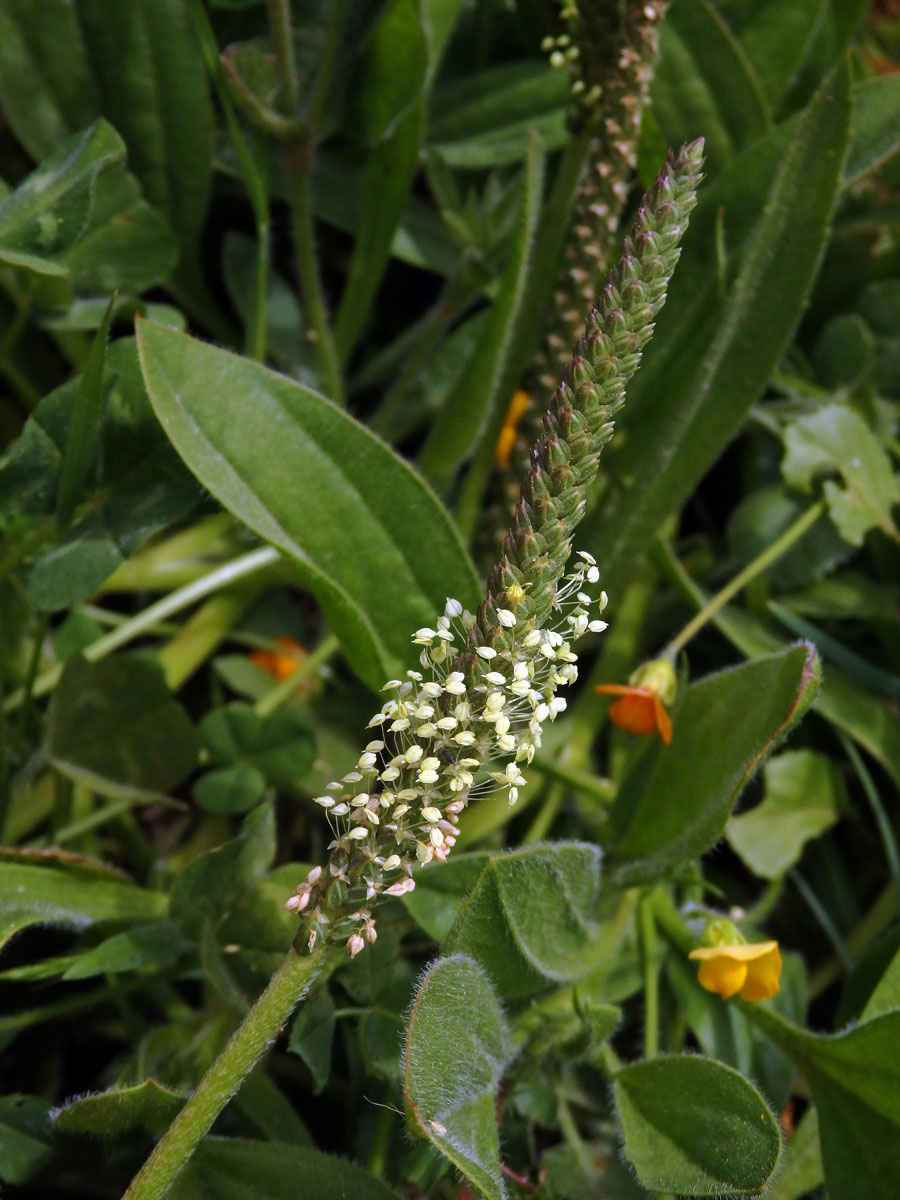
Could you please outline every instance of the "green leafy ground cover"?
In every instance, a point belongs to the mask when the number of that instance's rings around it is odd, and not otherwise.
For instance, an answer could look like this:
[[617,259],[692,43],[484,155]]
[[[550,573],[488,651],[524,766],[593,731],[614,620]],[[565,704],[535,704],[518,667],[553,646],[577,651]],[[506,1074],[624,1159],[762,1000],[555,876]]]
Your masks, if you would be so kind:
[[[579,0],[579,4],[242,0],[0,0],[0,1190],[40,1200],[134,1197],[584,1198],[692,1195],[894,1200],[900,1177],[900,531],[900,20],[891,4],[856,0]],[[357,762],[382,682],[417,665],[414,630],[433,625],[449,595],[474,612],[504,532],[538,418],[572,354],[570,307],[580,328],[618,253],[611,226],[627,229],[667,150],[703,136],[706,171],[667,300],[587,497],[575,544],[597,558],[609,629],[582,642],[581,675],[510,804],[495,788],[462,811],[454,853],[415,869],[416,888],[379,905],[376,941],[358,954],[291,951],[299,922],[283,905],[335,836],[317,796]],[[758,1004],[705,991],[688,956],[715,917],[727,916],[750,942],[778,941],[783,962],[778,994]],[[619,729],[596,689],[663,657],[675,668],[671,743]],[[191,1128],[201,1079],[222,1081],[197,1150],[165,1131]],[[498,449],[515,391],[532,396],[508,462]],[[174,1171],[128,1184],[161,1137]],[[223,1052],[236,1028],[250,1032],[244,1069],[230,1077]],[[274,974],[268,1027],[247,1014]]]

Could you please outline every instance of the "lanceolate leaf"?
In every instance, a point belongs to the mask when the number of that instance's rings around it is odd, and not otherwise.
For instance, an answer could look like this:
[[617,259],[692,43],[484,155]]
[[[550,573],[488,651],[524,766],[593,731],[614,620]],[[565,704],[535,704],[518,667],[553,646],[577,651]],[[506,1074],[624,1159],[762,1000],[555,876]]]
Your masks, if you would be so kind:
[[820,1141],[828,1193],[832,1200],[855,1200],[863,1195],[869,1200],[894,1200],[900,1165],[900,1009],[893,1009],[834,1036],[816,1035],[795,1026],[764,1006],[746,1006],[747,1013],[773,1042],[794,1060],[808,1081],[819,1118]]
[[372,434],[320,395],[259,365],[161,326],[141,321],[138,337],[145,382],[157,415],[176,448],[198,479],[229,509],[256,532],[291,556],[323,607],[353,667],[375,689],[411,660],[409,637],[415,629],[433,621],[449,595],[474,608],[479,590],[476,575],[449,516],[416,473]]
[[472,958],[458,954],[439,960],[424,977],[415,1000],[407,1032],[404,1068],[404,1088],[408,1123],[413,1132],[432,1141],[488,1200],[501,1200],[506,1194],[499,1162],[498,1138],[494,1112],[495,1094],[513,1049],[502,1009],[483,970]]
[[706,853],[721,835],[735,800],[769,751],[796,724],[814,700],[820,685],[820,664],[815,648],[805,642],[783,651],[718,673],[690,686],[675,714],[673,744],[654,748],[655,759],[647,774],[633,775],[620,792],[615,816],[622,832],[614,848],[617,883],[653,876]]
[[149,1079],[130,1087],[114,1088],[100,1094],[75,1098],[63,1106],[55,1115],[55,1124],[65,1132],[87,1134],[108,1138],[122,1136],[136,1129],[145,1129],[157,1135],[163,1133],[182,1107],[186,1098]]
[[[847,73],[843,66],[831,76],[792,129],[782,128],[747,151],[700,201],[673,288],[645,363],[631,389],[630,408],[637,420],[614,463],[624,485],[613,489],[595,521],[592,550],[604,565],[604,582],[617,586],[665,518],[680,505],[735,433],[768,379],[789,338],[817,270],[837,189],[847,135],[850,98]],[[716,214],[723,205],[726,245],[731,250],[734,236],[744,236],[735,265],[730,262],[725,296],[719,294],[713,262],[702,262],[704,248],[712,244]]]
[[781,1137],[776,1119],[755,1087],[735,1070],[715,1061],[697,1056],[681,1055],[634,1063],[615,1073],[615,1095],[624,1134],[624,1151],[645,1188],[693,1196],[745,1195],[762,1193],[776,1172],[781,1153]]

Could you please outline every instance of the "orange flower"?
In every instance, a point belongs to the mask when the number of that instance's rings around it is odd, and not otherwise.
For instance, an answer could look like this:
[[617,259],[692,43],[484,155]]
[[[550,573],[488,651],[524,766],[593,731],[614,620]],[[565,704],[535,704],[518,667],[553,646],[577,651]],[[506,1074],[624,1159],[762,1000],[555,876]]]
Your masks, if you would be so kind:
[[305,649],[295,640],[289,637],[280,637],[276,639],[278,645],[284,647],[286,652],[272,651],[260,648],[253,651],[250,656],[251,661],[262,670],[279,681],[289,678],[298,668],[302,660],[306,655]]
[[672,724],[664,704],[671,704],[674,700],[677,685],[673,667],[667,659],[659,659],[644,664],[633,673],[627,684],[600,684],[595,689],[598,693],[620,696],[609,708],[609,718],[619,727],[637,735],[647,735],[658,733],[663,743],[667,745],[672,741]]
[[514,393],[511,399],[504,423],[497,440],[494,451],[494,457],[497,464],[504,468],[508,466],[513,448],[515,444],[518,425],[522,417],[530,405],[530,396],[526,392],[519,390]]

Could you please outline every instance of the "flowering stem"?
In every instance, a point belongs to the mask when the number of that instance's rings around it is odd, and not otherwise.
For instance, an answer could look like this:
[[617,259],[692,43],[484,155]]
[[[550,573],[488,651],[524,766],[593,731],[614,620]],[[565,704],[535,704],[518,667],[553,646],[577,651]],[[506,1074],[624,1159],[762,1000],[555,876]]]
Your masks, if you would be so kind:
[[728,584],[706,602],[697,614],[665,648],[658,657],[674,659],[684,647],[732,598],[780,557],[805,534],[825,510],[825,501],[819,500],[803,513],[768,547],[731,580]]
[[264,991],[206,1074],[131,1183],[122,1200],[153,1200],[164,1195],[239,1086],[272,1043],[295,1007],[311,986],[337,960],[334,950],[322,946],[308,954],[300,955],[292,948]]

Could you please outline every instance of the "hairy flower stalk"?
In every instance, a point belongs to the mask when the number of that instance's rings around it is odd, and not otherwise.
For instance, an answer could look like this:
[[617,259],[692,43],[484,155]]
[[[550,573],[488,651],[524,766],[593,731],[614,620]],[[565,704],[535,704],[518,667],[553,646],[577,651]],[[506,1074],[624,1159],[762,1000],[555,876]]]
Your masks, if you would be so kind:
[[414,888],[415,866],[446,857],[455,841],[459,816],[471,797],[500,785],[514,804],[524,778],[520,764],[529,764],[541,739],[541,727],[566,707],[557,690],[574,682],[578,673],[571,643],[587,631],[601,632],[605,623],[589,615],[593,601],[584,588],[600,579],[594,559],[582,552],[577,566],[565,575],[575,529],[584,512],[586,492],[597,471],[600,451],[612,435],[614,418],[662,307],[700,179],[703,143],[698,141],[671,155],[640,206],[633,226],[545,416],[501,557],[489,577],[485,599],[474,617],[451,599],[433,627],[416,631],[422,669],[384,685],[389,698],[368,724],[375,733],[352,770],[317,798],[336,830],[327,865],[315,867],[286,904],[304,919],[296,945],[311,950],[317,943],[344,944],[353,956],[377,938],[372,910],[380,895],[400,896]]

